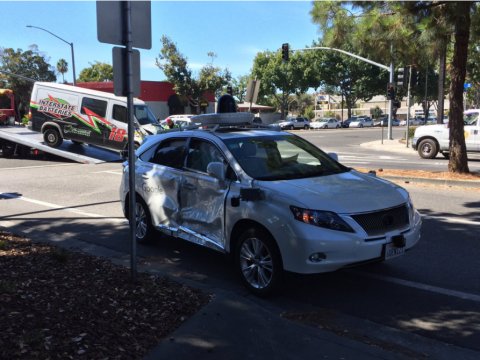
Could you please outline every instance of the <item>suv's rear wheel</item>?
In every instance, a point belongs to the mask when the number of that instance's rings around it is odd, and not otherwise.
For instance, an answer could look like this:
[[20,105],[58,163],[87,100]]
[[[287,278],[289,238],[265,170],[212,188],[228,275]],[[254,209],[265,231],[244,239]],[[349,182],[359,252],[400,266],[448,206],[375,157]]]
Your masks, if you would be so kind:
[[54,148],[58,147],[62,144],[63,140],[58,130],[54,128],[49,128],[44,131],[43,135],[45,143],[49,146]]
[[282,281],[283,275],[283,268],[280,253],[276,244],[272,237],[265,231],[256,227],[252,227],[240,235],[235,252],[235,263],[243,283],[251,292],[258,296],[267,296],[277,291]]
[[432,139],[424,139],[419,143],[418,148],[418,152],[420,156],[421,157],[425,159],[432,159],[436,157],[438,153],[438,147],[436,141]]

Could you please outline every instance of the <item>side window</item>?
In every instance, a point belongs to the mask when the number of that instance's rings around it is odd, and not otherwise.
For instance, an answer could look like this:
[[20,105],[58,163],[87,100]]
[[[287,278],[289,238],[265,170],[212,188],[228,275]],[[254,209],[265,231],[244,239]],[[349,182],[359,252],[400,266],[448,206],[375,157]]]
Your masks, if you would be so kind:
[[107,101],[95,99],[87,97],[82,98],[81,110],[81,114],[86,114],[85,109],[86,108],[94,113],[99,116],[104,117],[106,116],[107,102]]
[[186,139],[168,139],[163,141],[156,147],[154,147],[144,152],[139,158],[143,161],[179,169],[183,167],[184,160],[186,147]]
[[187,168],[207,173],[207,167],[210,162],[221,162],[225,163],[223,156],[216,146],[211,143],[198,139],[192,139],[190,143],[187,160]]
[[115,104],[113,105],[112,118],[115,120],[125,123],[127,123],[127,108],[124,106]]

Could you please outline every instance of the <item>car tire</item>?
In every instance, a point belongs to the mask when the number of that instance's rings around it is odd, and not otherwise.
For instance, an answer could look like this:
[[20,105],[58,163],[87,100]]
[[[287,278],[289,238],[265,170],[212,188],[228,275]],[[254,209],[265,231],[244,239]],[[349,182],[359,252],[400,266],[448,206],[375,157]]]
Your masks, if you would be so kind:
[[418,152],[421,158],[428,159],[432,159],[436,157],[438,153],[438,147],[436,141],[432,139],[424,139],[419,143],[418,148]]
[[45,143],[49,146],[55,148],[59,147],[62,143],[63,142],[63,138],[61,136],[59,131],[55,128],[49,128],[44,131],[43,136]]
[[294,130],[294,126],[292,125],[287,128],[290,130]]
[[135,209],[136,223],[135,236],[137,243],[144,244],[150,243],[153,240],[155,231],[152,224],[150,212],[146,204],[143,199],[138,196],[137,195],[135,205]]
[[339,127],[340,129],[340,125],[336,125],[337,130]]
[[307,126],[306,124],[304,127],[304,130],[308,130],[309,128],[308,124]]
[[251,292],[257,296],[262,297],[270,296],[278,291],[283,279],[283,267],[280,252],[274,240],[268,232],[256,227],[252,227],[241,234],[236,245],[235,254],[235,260],[236,268],[241,278],[242,282],[247,288]]
[[363,128],[363,125],[361,124],[360,123],[359,128]]

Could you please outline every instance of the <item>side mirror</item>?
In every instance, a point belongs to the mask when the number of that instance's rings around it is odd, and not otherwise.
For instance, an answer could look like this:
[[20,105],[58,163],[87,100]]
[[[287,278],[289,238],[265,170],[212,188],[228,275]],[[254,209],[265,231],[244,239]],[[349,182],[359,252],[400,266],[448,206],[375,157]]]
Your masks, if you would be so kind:
[[328,153],[329,156],[334,160],[338,162],[338,155],[335,153]]
[[212,162],[208,164],[207,169],[207,173],[211,176],[217,179],[222,183],[225,181],[225,171],[226,173],[225,165],[221,162]]

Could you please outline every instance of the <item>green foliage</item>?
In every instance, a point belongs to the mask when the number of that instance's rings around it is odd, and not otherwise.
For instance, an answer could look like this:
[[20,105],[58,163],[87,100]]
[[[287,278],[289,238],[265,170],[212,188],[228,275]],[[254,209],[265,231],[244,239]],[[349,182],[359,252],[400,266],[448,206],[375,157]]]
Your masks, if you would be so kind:
[[383,112],[378,105],[374,108],[370,108],[370,113],[372,117],[373,118],[378,119],[383,113]]
[[303,112],[302,115],[306,117],[310,120],[314,118],[315,116],[314,108],[313,105],[310,105],[306,107]]
[[109,64],[96,61],[94,64],[90,63],[90,67],[84,69],[80,72],[78,80],[80,82],[94,82],[113,81],[113,67]]
[[[233,95],[237,98],[240,103],[244,102],[246,96],[248,83],[250,79],[251,78],[247,75],[243,75],[236,78],[237,79],[232,79],[232,85]],[[224,89],[224,92],[226,92],[226,89]]]
[[300,52],[296,52],[290,56],[290,60],[286,62],[282,60],[281,51],[274,52],[266,51],[257,54],[254,60],[252,72],[252,76],[260,80],[260,87],[258,103],[265,104],[265,98],[269,96],[273,96],[276,104],[281,110],[283,117],[288,107],[288,99],[290,94],[300,94],[305,93],[314,82],[314,74],[306,57]]
[[[156,64],[163,72],[167,78],[167,80],[173,84],[175,92],[179,95],[185,97],[190,100],[193,104],[198,105],[202,96],[207,91],[215,93],[218,97],[222,90],[231,80],[231,75],[228,69],[223,70],[217,67],[213,66],[213,60],[216,55],[211,51],[207,55],[212,58],[212,62],[201,69],[197,78],[195,78],[188,66],[187,58],[181,54],[177,48],[176,44],[171,41],[166,35],[161,37],[162,47],[159,56],[156,60]],[[198,106],[196,108],[193,112],[198,111]]]
[[56,68],[59,73],[62,74],[62,80],[64,84],[65,82],[64,75],[67,71],[68,73],[68,64],[66,60],[64,59],[60,59],[57,63]]
[[29,105],[30,96],[34,81],[45,81],[47,82],[56,81],[55,71],[49,63],[49,59],[44,57],[40,52],[36,46],[31,46],[29,50],[24,51],[20,49],[15,50],[11,48],[0,48],[0,80],[3,84],[3,86],[12,89],[14,92],[18,108],[20,112],[26,112]]

